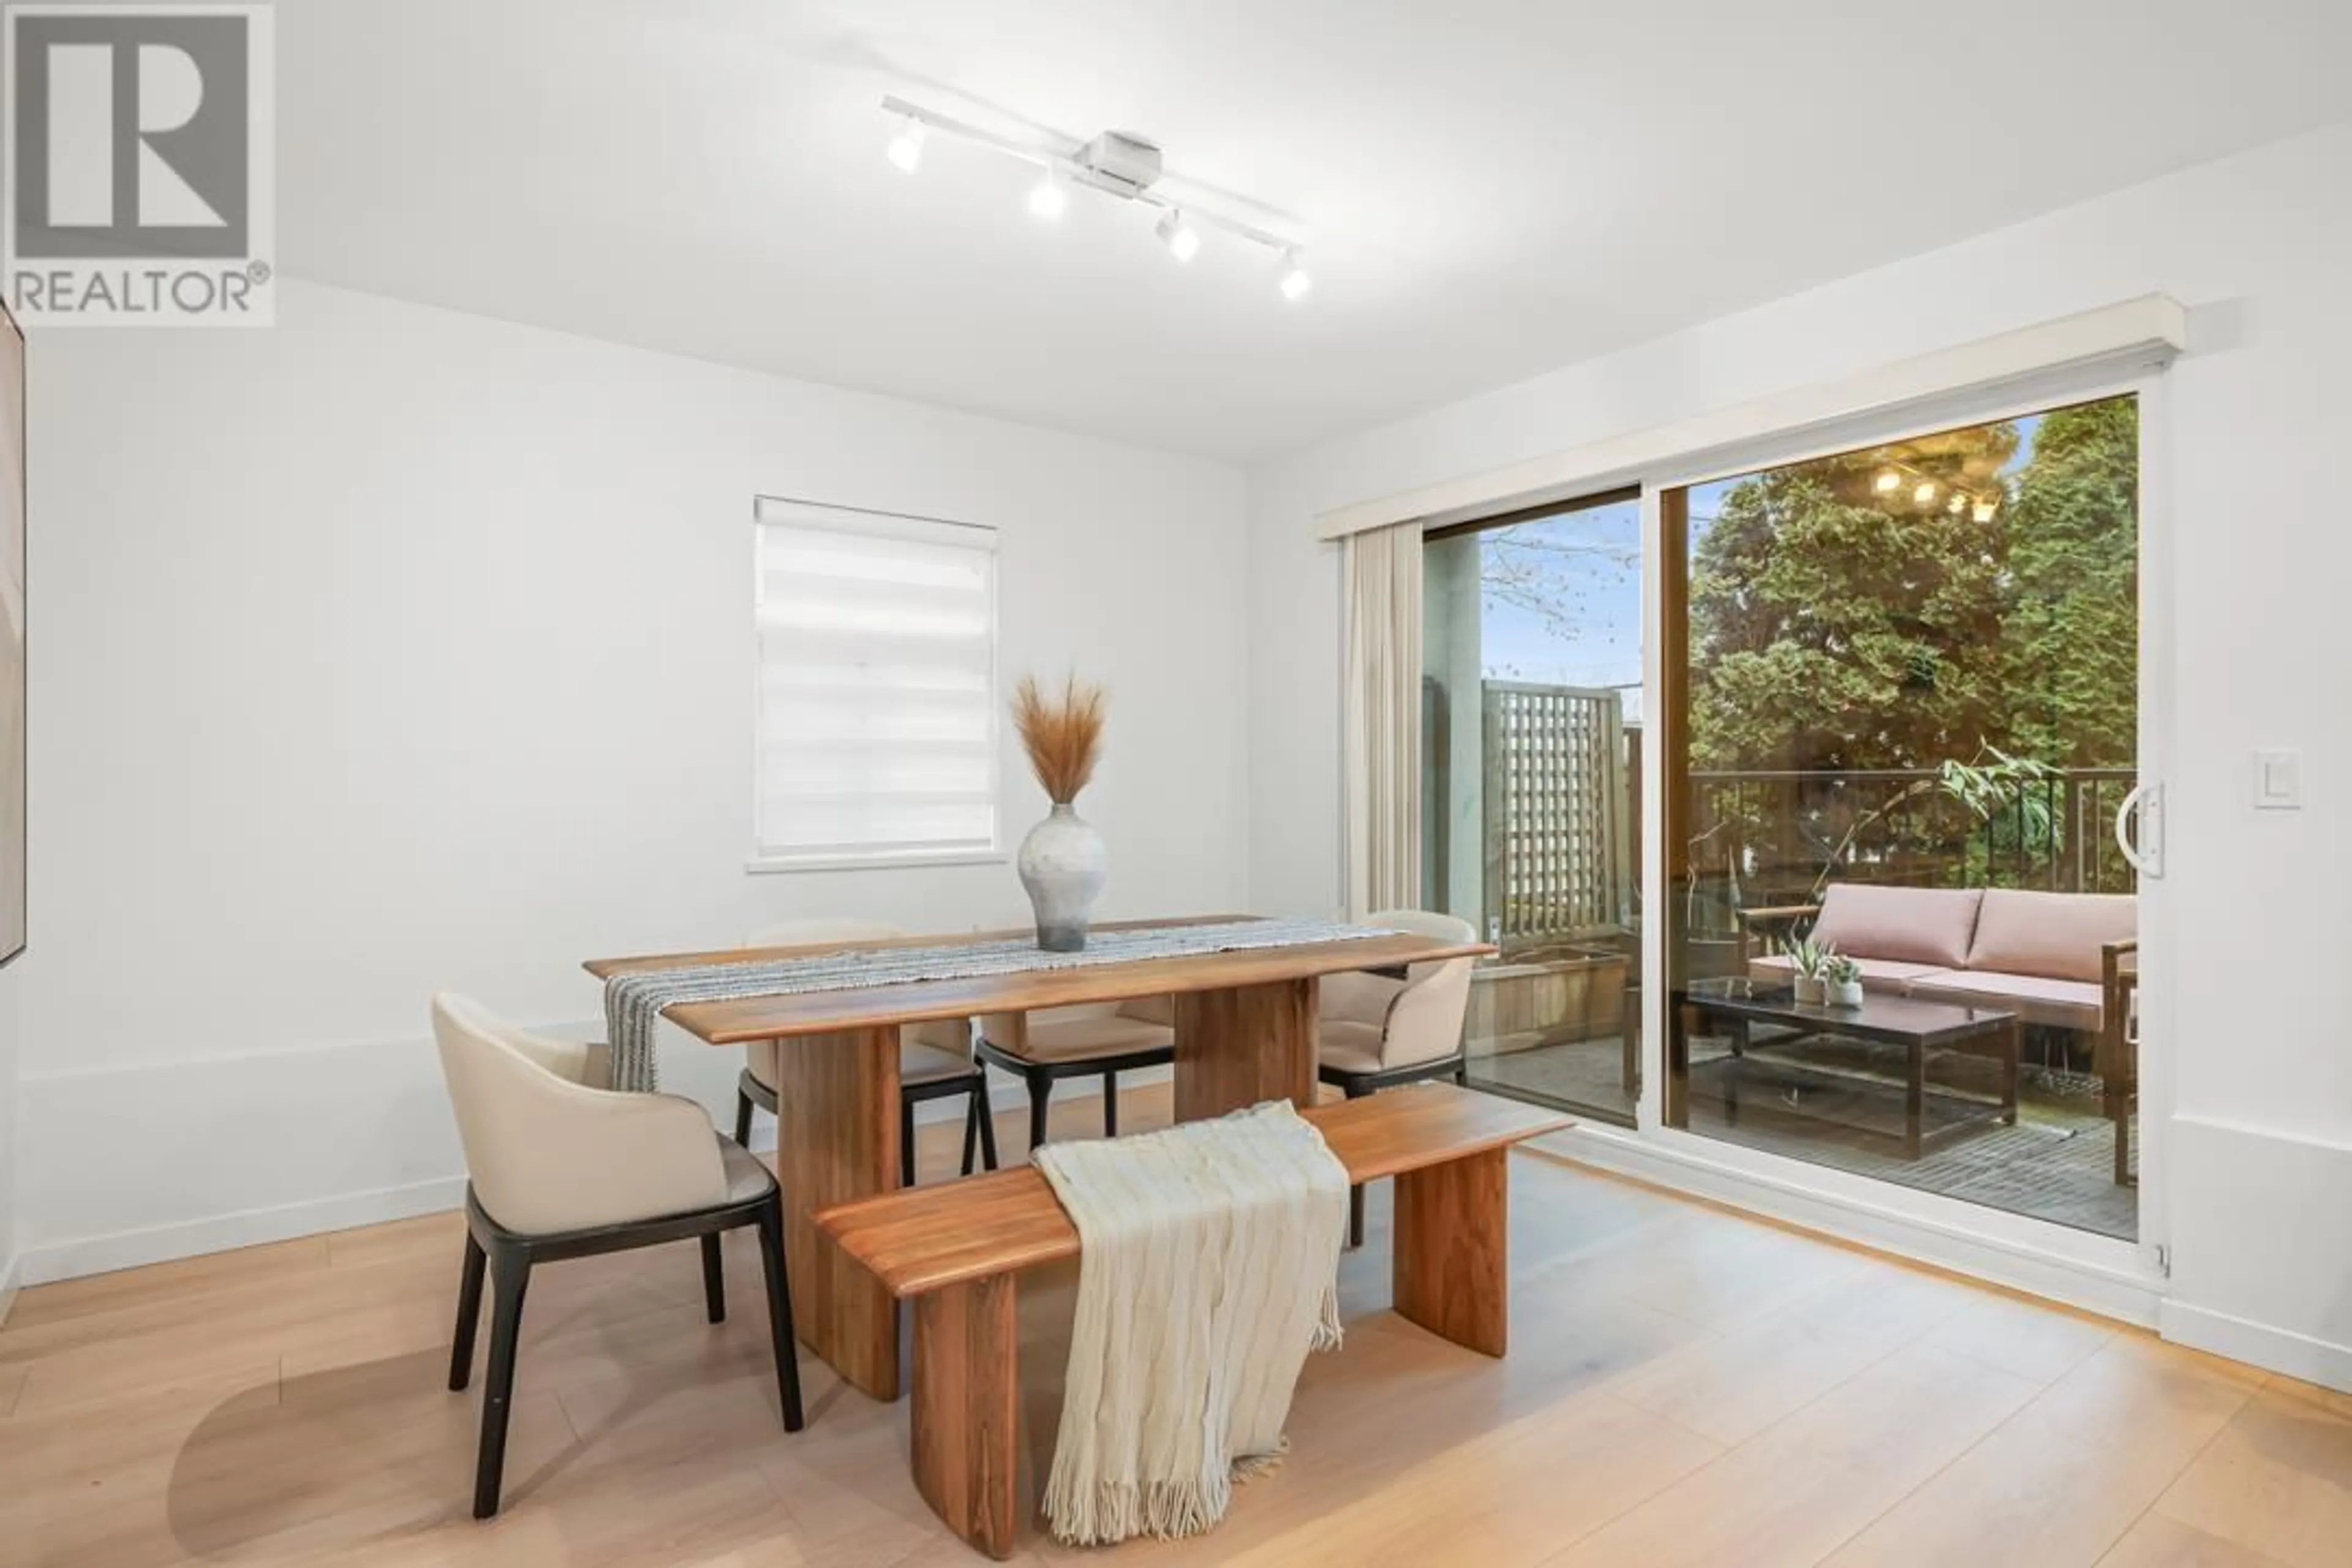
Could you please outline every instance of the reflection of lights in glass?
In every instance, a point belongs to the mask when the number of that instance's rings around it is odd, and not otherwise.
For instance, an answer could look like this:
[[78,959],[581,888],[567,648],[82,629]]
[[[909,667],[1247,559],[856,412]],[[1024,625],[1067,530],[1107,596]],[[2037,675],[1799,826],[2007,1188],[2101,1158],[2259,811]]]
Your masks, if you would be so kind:
[[1937,493],[1937,488],[1933,481],[1923,481],[1913,490],[1913,498],[1916,503],[1923,507],[1932,504]]
[[1947,508],[1948,511],[1954,516],[1959,515],[1968,505],[1967,497],[1956,492],[1950,499]]
[[1889,468],[1880,472],[1875,479],[1875,489],[1879,494],[1892,494],[1902,486],[1902,476],[1895,469]]
[[1980,499],[1974,503],[1973,513],[1974,521],[1980,524],[1989,523],[1993,521],[1996,514],[1998,503],[1991,500]]

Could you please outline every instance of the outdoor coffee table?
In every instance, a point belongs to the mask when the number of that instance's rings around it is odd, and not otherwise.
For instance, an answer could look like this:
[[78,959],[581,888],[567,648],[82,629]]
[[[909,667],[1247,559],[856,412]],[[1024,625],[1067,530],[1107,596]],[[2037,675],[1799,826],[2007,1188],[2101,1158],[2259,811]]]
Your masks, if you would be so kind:
[[[1905,1048],[1907,1059],[1903,1142],[1906,1157],[1916,1161],[1926,1145],[1993,1121],[2015,1124],[2018,1106],[2020,1026],[2015,1014],[1991,1009],[1867,993],[1858,1008],[1797,1003],[1789,985],[1735,978],[1695,982],[1678,996],[1684,1026],[1672,1034],[1676,1079],[1687,1073],[1689,1036],[1711,1022],[1722,1026],[1733,1039],[1735,1055],[1744,1055],[1753,1045],[1749,1031],[1757,1024],[1794,1031],[1760,1045],[1780,1045],[1826,1034]],[[1998,1104],[1966,1096],[1937,1093],[1937,1100],[1983,1108],[1983,1114],[1952,1120],[1929,1131],[1925,1126],[1928,1089],[1925,1072],[1928,1051],[1951,1048],[1993,1051],[2002,1069],[2002,1093]]]

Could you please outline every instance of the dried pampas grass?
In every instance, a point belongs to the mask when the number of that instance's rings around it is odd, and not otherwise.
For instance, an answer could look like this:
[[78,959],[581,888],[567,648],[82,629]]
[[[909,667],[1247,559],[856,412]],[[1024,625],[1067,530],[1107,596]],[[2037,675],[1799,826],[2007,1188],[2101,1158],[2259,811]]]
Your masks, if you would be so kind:
[[1022,678],[1011,703],[1014,723],[1036,778],[1055,805],[1068,805],[1087,784],[1099,759],[1105,718],[1105,692],[1101,687],[1079,681],[1073,674],[1057,699],[1047,699],[1032,675]]

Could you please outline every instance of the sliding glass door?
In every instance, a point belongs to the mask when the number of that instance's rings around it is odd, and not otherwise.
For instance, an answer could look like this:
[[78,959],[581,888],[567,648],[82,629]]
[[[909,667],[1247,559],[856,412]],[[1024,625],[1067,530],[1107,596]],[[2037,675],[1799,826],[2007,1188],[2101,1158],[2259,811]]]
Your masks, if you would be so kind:
[[1670,1006],[1665,1121],[1689,1131],[2117,1237],[2135,1237],[2136,875],[2110,826],[2137,781],[2137,404],[2123,395],[1664,491],[1664,807]]
[[1502,952],[1475,970],[1465,1031],[1473,1083],[1631,1125],[1640,1088],[1640,784],[1643,658],[1639,495],[1613,494],[1432,533],[1425,546],[1422,797],[1424,903],[1467,919]]

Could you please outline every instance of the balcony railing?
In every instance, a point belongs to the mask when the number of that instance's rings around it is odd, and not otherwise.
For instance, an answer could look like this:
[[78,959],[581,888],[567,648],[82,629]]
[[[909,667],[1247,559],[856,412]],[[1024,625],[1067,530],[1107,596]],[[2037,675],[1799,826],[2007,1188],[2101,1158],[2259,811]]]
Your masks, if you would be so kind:
[[2009,887],[2072,891],[2129,892],[2137,886],[2133,871],[2114,842],[2111,823],[2137,778],[2130,766],[2063,769],[2020,786],[1982,819],[1940,788],[1931,770],[1766,770],[1694,773],[1686,899],[1694,930],[1730,931],[1737,909],[1808,901],[1826,880],[1870,881],[1911,886]]

